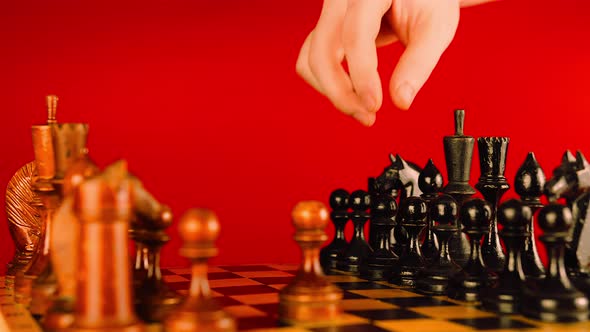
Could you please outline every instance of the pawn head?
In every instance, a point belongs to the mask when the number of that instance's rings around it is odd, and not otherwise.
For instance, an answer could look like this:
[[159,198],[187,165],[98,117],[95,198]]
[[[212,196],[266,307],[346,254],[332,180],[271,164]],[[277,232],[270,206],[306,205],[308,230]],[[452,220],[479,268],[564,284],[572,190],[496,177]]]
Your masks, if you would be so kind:
[[318,229],[323,230],[327,226],[329,218],[329,214],[327,209],[324,204],[318,201],[302,201],[295,206],[292,212],[292,217],[294,225],[297,230],[309,230]]
[[532,217],[532,211],[527,205],[523,204],[521,200],[515,199],[511,199],[501,204],[497,211],[497,216],[498,222],[506,228],[519,229],[524,229],[529,221]]
[[426,202],[422,198],[418,197],[410,197],[403,200],[400,209],[400,213],[402,214],[404,223],[417,223],[425,221],[426,216],[428,211]]
[[219,235],[220,227],[218,219],[214,212],[208,209],[200,208],[195,208],[187,211],[181,218],[178,225],[178,229],[181,239],[186,243],[192,243],[196,244],[207,243],[211,243],[215,241]]
[[355,190],[350,196],[349,201],[350,207],[354,210],[360,211],[364,211],[368,209],[370,205],[370,196],[366,191],[362,190]]
[[463,225],[467,230],[474,229],[487,229],[489,225],[492,213],[491,207],[489,203],[481,198],[475,198],[465,201],[461,207],[460,212],[460,220]]
[[347,190],[341,189],[337,189],[332,192],[330,196],[329,203],[331,208],[335,210],[344,210],[348,209],[349,203],[349,199],[350,195]]
[[430,218],[441,225],[448,225],[452,223],[457,219],[458,215],[458,204],[452,196],[444,194],[439,196],[431,202],[430,209]]
[[550,203],[539,211],[538,219],[540,228],[546,233],[560,233],[567,232],[573,224],[573,219],[571,211],[568,207],[562,205],[557,203]]

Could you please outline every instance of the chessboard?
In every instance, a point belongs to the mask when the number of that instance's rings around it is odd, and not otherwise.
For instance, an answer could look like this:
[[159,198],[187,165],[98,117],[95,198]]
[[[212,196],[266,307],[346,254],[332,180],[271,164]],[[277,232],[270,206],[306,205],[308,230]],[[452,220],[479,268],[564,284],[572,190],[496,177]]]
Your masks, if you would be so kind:
[[[210,266],[208,275],[213,295],[219,305],[236,318],[239,331],[325,332],[374,332],[385,331],[408,332],[447,331],[451,332],[484,331],[494,332],[523,331],[533,332],[542,331],[590,331],[590,322],[567,324],[553,324],[536,321],[517,315],[501,316],[443,296],[430,297],[416,293],[409,289],[393,285],[386,282],[372,282],[350,275],[332,275],[327,278],[343,290],[344,296],[342,302],[344,313],[339,319],[333,321],[303,326],[281,326],[278,322],[278,291],[291,281],[295,275],[297,266],[293,265],[266,264],[262,265]],[[38,332],[42,331],[36,322],[25,309],[13,303],[11,293],[5,288],[0,288],[0,307],[9,327],[9,332]],[[190,283],[190,268],[167,268],[162,270],[163,278],[171,288],[186,296]],[[148,328],[149,332],[161,331],[160,325],[152,325]],[[4,279],[0,277],[0,285],[4,285]]]

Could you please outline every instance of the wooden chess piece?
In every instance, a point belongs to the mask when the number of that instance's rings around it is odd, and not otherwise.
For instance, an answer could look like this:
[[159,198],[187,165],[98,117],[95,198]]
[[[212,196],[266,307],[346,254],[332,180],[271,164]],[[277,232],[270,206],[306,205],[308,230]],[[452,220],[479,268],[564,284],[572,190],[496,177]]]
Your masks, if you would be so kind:
[[47,96],[47,105],[48,115],[46,124],[32,126],[32,138],[37,176],[32,178],[31,189],[35,194],[37,199],[32,199],[31,204],[38,212],[40,216],[40,230],[38,243],[28,264],[22,270],[16,271],[14,279],[14,292],[15,302],[20,303],[28,307],[31,301],[32,286],[33,282],[45,268],[49,262],[48,245],[45,234],[51,216],[41,199],[40,194],[43,194],[46,200],[50,203],[56,191],[55,187],[50,183],[55,175],[55,152],[52,131],[52,127],[55,123],[56,111],[55,105],[57,97],[51,96]]
[[531,209],[519,200],[515,199],[511,199],[503,203],[499,208],[497,212],[497,219],[503,227],[500,233],[505,244],[507,252],[503,270],[498,273],[498,279],[492,287],[487,287],[482,290],[482,305],[485,309],[505,314],[516,314],[521,310],[521,306],[524,307],[531,305],[527,302],[522,302],[523,289],[526,287],[524,274],[521,259],[521,254],[524,247],[524,240],[529,235],[526,226],[532,214]]
[[73,196],[75,188],[85,180],[99,174],[100,170],[88,157],[86,152],[79,159],[70,166],[64,176],[62,191],[64,199],[54,215],[50,245],[52,249],[50,253],[52,266],[56,277],[58,287],[56,297],[43,319],[42,325],[45,331],[60,331],[71,326],[74,321],[74,302],[76,290],[76,282],[78,271],[79,240],[80,226],[73,210]]
[[337,263],[341,260],[344,253],[348,246],[344,232],[346,225],[350,218],[348,210],[349,208],[349,193],[343,189],[337,189],[331,193],[329,202],[332,210],[330,214],[330,217],[334,225],[335,232],[334,237],[330,244],[320,250],[320,262],[325,274],[333,274],[337,268]]
[[569,231],[573,222],[570,209],[557,203],[550,203],[539,211],[538,217],[539,225],[544,234],[540,236],[541,241],[545,244],[548,255],[548,266],[545,278],[535,284],[535,288],[525,288],[523,301],[526,305],[522,309],[524,315],[536,319],[552,322],[587,321],[589,316],[589,300],[573,286],[567,274],[564,259],[564,251]]
[[369,253],[368,257],[365,262],[361,267],[360,276],[369,280],[387,280],[393,267],[398,262],[399,258],[393,251],[390,244],[390,235],[395,223],[394,219],[397,212],[397,204],[390,192],[384,191],[376,185],[374,178],[369,178],[369,185],[371,196],[370,220],[374,241],[373,251]]
[[5,279],[5,283],[8,288],[13,288],[15,276],[19,274],[23,275],[28,265],[32,258],[40,238],[42,230],[41,220],[39,210],[32,203],[37,200],[40,203],[39,197],[32,189],[34,178],[37,177],[37,168],[35,162],[29,162],[19,169],[12,177],[7,186],[5,200],[6,213],[9,231],[13,241],[15,248],[14,256],[8,264]]
[[490,229],[482,244],[482,256],[487,267],[493,271],[499,272],[503,269],[505,257],[498,234],[497,220],[496,216],[499,203],[503,195],[510,187],[504,175],[509,141],[509,137],[481,137],[477,139],[478,145],[479,159],[481,174],[476,187],[490,204],[492,208],[492,218],[490,224]]
[[279,294],[279,318],[281,322],[289,324],[296,324],[323,321],[330,321],[339,316],[342,310],[340,302],[343,296],[342,291],[327,280],[322,271],[319,261],[319,249],[322,243],[326,241],[327,237],[324,231],[328,221],[328,212],[326,208],[321,202],[313,201],[304,201],[297,204],[292,211],[292,218],[296,230],[295,239],[301,248],[303,256],[303,261],[293,281],[281,290]]
[[160,322],[181,302],[181,297],[176,292],[169,288],[162,278],[160,267],[160,250],[170,240],[165,231],[172,223],[173,219],[171,210],[166,206],[160,203],[146,190],[138,179],[132,176],[130,178],[134,194],[134,218],[131,224],[130,236],[135,242],[136,252],[133,276],[133,282],[135,293],[135,311],[144,322]]
[[364,264],[364,262],[373,250],[365,240],[364,229],[364,225],[368,220],[370,215],[368,211],[367,211],[370,205],[370,196],[365,190],[356,190],[351,195],[349,199],[349,203],[352,210],[350,216],[354,226],[354,232],[351,240],[338,265],[338,270],[350,273],[357,276],[360,272],[360,266]]
[[[475,194],[475,189],[469,184],[474,143],[475,141],[473,137],[464,135],[464,128],[465,110],[455,110],[454,114],[455,130],[454,136],[444,136],[443,141],[448,179],[448,183],[443,189],[444,193],[450,195],[458,202],[459,209],[463,201]],[[461,225],[458,219],[455,225],[457,229],[449,244],[449,248],[451,256],[455,262],[461,266],[464,266],[468,260],[470,255],[470,244],[465,234],[461,232]]]
[[430,218],[435,222],[434,231],[440,241],[439,255],[431,264],[427,266],[419,273],[416,284],[416,289],[421,292],[432,295],[441,295],[446,294],[450,277],[460,271],[461,267],[455,262],[450,254],[449,245],[450,240],[456,233],[457,229],[456,222],[458,218],[458,204],[452,196],[444,194],[432,201],[429,210]]
[[179,222],[178,228],[183,244],[180,250],[180,255],[189,259],[192,266],[192,277],[188,296],[183,301],[164,321],[165,332],[222,331],[226,332],[237,331],[235,320],[222,310],[211,296],[211,292],[207,276],[207,261],[212,257],[216,256],[218,251],[214,243],[219,234],[220,226],[216,215],[208,209],[191,209],[184,214]]
[[[422,192],[421,198],[423,198],[428,206],[432,200],[436,199],[442,190],[443,186],[443,180],[442,175],[438,169],[434,164],[432,159],[429,159],[426,165],[420,173],[418,184]],[[427,265],[429,265],[439,254],[439,247],[437,238],[433,231],[434,221],[427,214],[427,224],[425,230],[424,240],[421,246],[421,250]]]
[[544,278],[545,274],[545,270],[540,258],[537,250],[534,231],[535,227],[534,217],[537,210],[543,206],[540,199],[543,193],[543,188],[545,184],[546,180],[544,173],[537,161],[533,152],[529,152],[524,162],[517,171],[514,183],[514,188],[516,192],[520,197],[523,203],[531,209],[531,218],[527,223],[527,230],[528,234],[526,238],[522,255],[522,262],[523,270],[527,279],[534,279],[538,280]]
[[415,287],[419,273],[424,267],[425,261],[422,255],[420,247],[419,234],[426,225],[427,207],[426,203],[421,197],[409,197],[401,202],[398,215],[402,217],[397,219],[409,234],[410,240],[405,250],[399,258],[398,264],[394,268],[390,277],[389,282],[399,285],[409,287]]
[[447,295],[451,298],[468,302],[478,302],[480,299],[480,292],[482,288],[490,287],[491,284],[497,277],[494,273],[488,270],[481,255],[481,244],[482,236],[489,231],[489,224],[491,217],[491,207],[485,200],[476,198],[465,201],[461,208],[460,213],[460,219],[464,227],[463,231],[468,234],[471,242],[471,252],[470,259],[461,271],[452,276],[449,280],[449,285]]
[[74,322],[68,331],[85,332],[129,332],[144,331],[144,326],[137,318],[133,309],[133,291],[131,281],[128,248],[128,231],[132,210],[132,192],[125,162],[118,162],[108,167],[100,176],[86,180],[75,189],[74,195],[73,210],[80,224],[80,233],[77,277]]

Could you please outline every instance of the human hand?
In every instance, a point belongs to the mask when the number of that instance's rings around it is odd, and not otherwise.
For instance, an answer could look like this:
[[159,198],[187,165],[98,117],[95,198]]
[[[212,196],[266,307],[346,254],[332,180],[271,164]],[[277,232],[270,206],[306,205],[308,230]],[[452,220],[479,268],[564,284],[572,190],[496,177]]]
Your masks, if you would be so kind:
[[[419,91],[426,81],[443,53],[453,39],[458,25],[460,8],[494,0],[324,0],[322,11],[316,26],[307,37],[300,51],[296,66],[298,74],[317,90],[331,100],[335,107],[354,118],[365,125],[370,126],[375,122],[377,110],[381,107],[383,98],[381,81],[377,69],[378,61],[376,48],[399,41],[407,46],[390,78],[389,91],[395,105],[401,109],[408,109]],[[343,61],[347,61],[348,73],[343,66]]]

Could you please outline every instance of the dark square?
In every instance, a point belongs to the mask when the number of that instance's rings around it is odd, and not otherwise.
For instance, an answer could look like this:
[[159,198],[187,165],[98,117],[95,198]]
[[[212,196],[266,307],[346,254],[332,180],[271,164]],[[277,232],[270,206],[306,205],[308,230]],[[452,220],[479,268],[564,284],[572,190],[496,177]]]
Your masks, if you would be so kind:
[[335,285],[344,290],[360,290],[381,289],[391,289],[392,287],[380,284],[369,282],[336,282]]
[[167,286],[168,285],[170,289],[177,291],[182,290],[188,290],[190,287],[190,281],[185,281],[181,282],[167,282]]
[[[208,273],[208,279],[210,280],[229,279],[243,278],[243,277],[230,272],[210,272],[212,273]],[[190,279],[190,274],[189,277]]]
[[220,306],[223,307],[236,305],[240,305],[244,304],[230,297],[226,296],[217,296],[219,297],[214,297],[214,301]]
[[409,319],[426,318],[428,317],[412,311],[401,309],[381,309],[377,310],[362,310],[348,311],[348,312],[357,316],[371,320],[386,320]]
[[273,317],[267,316],[262,316],[258,317],[246,317],[237,319],[238,330],[240,331],[244,330],[257,329],[267,328],[278,327],[279,325],[278,319]]
[[354,293],[347,291],[343,291],[343,299],[364,299],[368,297],[364,296]]
[[269,303],[265,304],[252,305],[250,306],[266,313],[267,315],[272,316],[278,316],[278,308],[279,304],[277,303]]
[[290,276],[286,277],[270,277],[250,278],[253,280],[266,285],[281,284],[287,284],[291,282],[293,280],[294,276]]
[[315,332],[388,332],[388,330],[373,325],[365,324],[357,324],[359,325],[354,325],[334,326],[318,328],[311,328],[308,330]]
[[497,317],[474,318],[468,319],[450,319],[449,321],[460,324],[469,326],[478,330],[484,330],[507,329],[515,329],[536,328],[536,326],[526,323],[521,321],[515,320],[507,316],[499,316]]
[[243,286],[227,287],[223,287],[213,288],[215,291],[227,296],[236,295],[251,295],[258,294],[277,293],[280,291],[276,289],[265,285],[253,285],[249,286]]
[[379,300],[388,303],[394,304],[401,307],[413,307],[434,306],[449,306],[453,305],[457,306],[458,305],[448,301],[430,297],[408,297],[406,298],[381,298],[377,300]]
[[276,271],[277,269],[264,265],[244,265],[242,266],[219,266],[219,268],[232,272],[241,272],[260,271]]
[[161,269],[161,275],[174,275],[176,274],[171,271],[167,269]]

